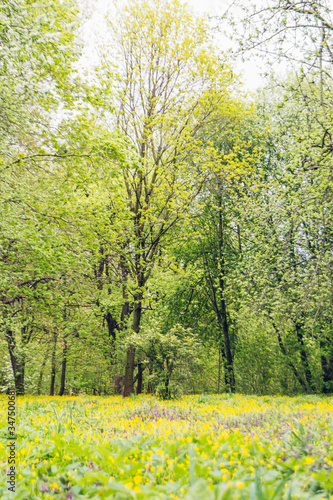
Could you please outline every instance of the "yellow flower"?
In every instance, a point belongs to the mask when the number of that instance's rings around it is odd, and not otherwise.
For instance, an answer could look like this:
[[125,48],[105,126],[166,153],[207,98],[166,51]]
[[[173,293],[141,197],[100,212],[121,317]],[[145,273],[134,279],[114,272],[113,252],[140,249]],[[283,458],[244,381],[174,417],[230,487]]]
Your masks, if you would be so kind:
[[136,475],[133,480],[136,485],[137,485],[141,484],[143,479],[142,476]]

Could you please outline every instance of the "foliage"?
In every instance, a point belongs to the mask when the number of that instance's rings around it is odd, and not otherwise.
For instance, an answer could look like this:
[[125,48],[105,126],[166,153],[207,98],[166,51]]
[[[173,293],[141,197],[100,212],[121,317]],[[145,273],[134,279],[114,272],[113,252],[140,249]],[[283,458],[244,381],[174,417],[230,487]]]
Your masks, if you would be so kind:
[[159,332],[156,324],[150,328],[145,328],[139,333],[134,333],[128,337],[127,342],[138,350],[138,355],[143,354],[145,357],[144,363],[148,365],[149,375],[148,380],[152,385],[157,395],[163,399],[171,399],[179,396],[182,389],[182,383],[192,375],[192,370],[198,368],[201,363],[202,351],[199,340],[190,330],[186,330],[180,325],[176,325],[168,331],[164,333]]

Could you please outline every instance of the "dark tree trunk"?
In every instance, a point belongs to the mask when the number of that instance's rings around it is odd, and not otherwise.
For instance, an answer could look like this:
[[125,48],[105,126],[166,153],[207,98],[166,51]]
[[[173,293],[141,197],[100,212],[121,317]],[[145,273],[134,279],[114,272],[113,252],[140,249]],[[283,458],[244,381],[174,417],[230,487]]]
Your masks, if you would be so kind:
[[281,336],[280,332],[277,328],[273,323],[274,328],[277,333],[279,346],[282,353],[285,357],[288,365],[290,367],[294,374],[296,378],[302,387],[304,391],[305,393],[306,391],[306,385],[303,379],[298,372],[296,368],[291,361],[288,360],[288,356],[284,345]]
[[219,277],[220,307],[219,322],[222,328],[224,342],[224,346],[226,358],[225,369],[227,376],[227,386],[232,393],[236,392],[235,391],[235,381],[233,365],[233,359],[231,349],[229,331],[226,307],[226,302],[224,296],[225,283],[224,282],[224,275],[225,267],[223,251],[224,243],[223,223],[222,214],[222,209],[220,206],[219,213],[219,264],[220,270]]
[[134,347],[129,347],[127,351],[126,364],[125,372],[123,396],[126,397],[130,396],[134,391],[133,384],[134,386],[134,373],[135,355],[135,351]]
[[295,326],[297,337],[298,342],[300,346],[300,352],[302,364],[302,368],[303,367],[308,390],[312,390],[312,378],[310,369],[307,355],[303,337],[302,326],[300,323],[296,322]]
[[144,370],[143,365],[140,361],[138,364],[137,387],[137,394],[141,394],[142,393],[143,377],[143,372]]
[[51,372],[50,391],[50,396],[54,395],[55,380],[56,374],[56,351],[57,335],[55,332],[53,335],[53,345],[51,363]]
[[18,395],[24,395],[25,391],[24,383],[25,367],[25,355],[18,356],[16,352],[16,344],[14,334],[11,329],[7,328],[6,332],[6,336],[11,362],[14,378],[15,390]]
[[[224,374],[224,379],[225,387],[228,388],[229,386],[229,378],[227,368],[227,359],[224,344],[222,340],[221,340],[220,347],[220,351],[222,359],[222,362]],[[221,338],[221,336],[219,337]]]
[[333,355],[332,348],[330,348],[329,341],[327,338],[320,340],[321,359],[321,363],[323,374],[323,385],[322,392],[325,394],[330,394],[333,390]]
[[21,359],[19,363],[17,365],[17,370],[15,380],[16,393],[19,395],[24,395],[25,391],[25,383],[24,385],[25,379],[25,363],[24,359]]
[[59,396],[63,396],[65,391],[66,370],[67,364],[67,341],[65,337],[64,339],[63,344],[63,354],[62,361],[61,378],[61,382],[60,387]]
[[109,339],[113,342],[112,343],[114,342],[116,338],[116,334],[117,324],[116,320],[115,320],[110,312],[108,312],[105,316],[106,321],[107,323]]
[[[135,357],[135,347],[129,347],[127,351],[126,366],[125,370],[124,391],[124,397],[127,397],[134,393],[134,379]],[[141,301],[142,297],[137,295],[134,307],[133,318],[132,330],[137,333],[139,332],[141,319],[142,305]]]
[[235,381],[233,365],[233,359],[231,351],[231,347],[230,342],[228,325],[224,301],[222,301],[221,308],[221,320],[220,322],[222,329],[224,344],[224,348],[222,348],[224,352],[223,360],[224,364],[225,380],[227,388],[233,393],[235,392]]
[[217,393],[220,394],[221,378],[221,349],[219,345],[218,354],[219,354],[218,361],[218,380],[217,389]]

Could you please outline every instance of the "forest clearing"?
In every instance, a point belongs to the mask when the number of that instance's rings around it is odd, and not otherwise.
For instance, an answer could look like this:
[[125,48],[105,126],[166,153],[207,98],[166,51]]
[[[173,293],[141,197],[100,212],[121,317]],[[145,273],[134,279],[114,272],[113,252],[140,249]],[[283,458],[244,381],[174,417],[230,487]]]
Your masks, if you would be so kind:
[[[142,395],[125,399],[121,397],[62,397],[28,396],[17,399],[17,410],[19,414],[17,484],[16,499],[30,498],[67,500],[82,499],[203,499],[207,500],[230,499],[294,499],[330,500],[333,496],[333,398],[312,396],[283,397],[279,396],[261,397],[238,395],[213,395],[187,396],[178,401],[158,401],[155,397]],[[6,429],[2,426],[0,450],[1,469],[6,469]],[[4,500],[11,498],[1,475],[0,497]],[[5,397],[1,397],[1,423],[4,419]]]
[[2,0],[0,7],[0,500],[172,499],[201,500],[333,500],[333,0],[71,0]]

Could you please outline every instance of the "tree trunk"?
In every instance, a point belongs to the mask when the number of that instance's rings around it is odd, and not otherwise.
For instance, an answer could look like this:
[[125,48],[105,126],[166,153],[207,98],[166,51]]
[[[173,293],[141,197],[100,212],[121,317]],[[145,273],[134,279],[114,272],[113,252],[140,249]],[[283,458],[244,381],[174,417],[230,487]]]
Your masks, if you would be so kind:
[[223,225],[222,212],[222,208],[220,205],[219,212],[219,259],[219,280],[220,302],[220,307],[219,322],[222,327],[223,336],[226,359],[225,367],[228,381],[227,385],[229,389],[232,393],[235,392],[235,381],[233,365],[233,361],[231,349],[229,331],[226,308],[226,302],[224,296],[225,283],[224,282],[224,259],[223,250],[224,242]]
[[321,363],[323,374],[323,385],[322,392],[325,394],[330,394],[333,389],[333,357],[331,351],[327,352],[327,348],[329,347],[329,340],[326,338],[320,340],[321,359]]
[[143,364],[140,362],[138,362],[138,368],[137,385],[137,394],[141,394],[142,393],[143,377],[143,373],[144,369],[143,368]]
[[64,338],[63,343],[64,343],[63,350],[62,366],[61,375],[61,382],[60,387],[59,396],[63,396],[64,395],[65,387],[66,374],[67,360],[67,342],[66,338]]
[[[129,347],[127,351],[126,364],[125,372],[124,389],[123,397],[127,397],[134,393],[134,379],[135,357],[135,347]],[[142,305],[142,296],[136,297],[136,301],[134,307],[133,317],[132,330],[137,333],[139,332],[141,319]]]
[[224,300],[222,300],[221,305],[221,319],[224,344],[224,354],[225,352],[224,360],[225,378],[227,387],[233,394],[235,391],[235,380],[233,366],[233,361],[230,342],[228,324],[227,320],[225,304]]
[[43,378],[44,370],[48,356],[48,351],[46,351],[43,362],[41,368],[38,384],[37,389],[37,394],[40,395],[41,393],[42,380]]
[[218,378],[217,393],[220,394],[221,376],[221,349],[219,345],[218,354],[219,354],[218,361]]
[[304,368],[305,377],[309,391],[310,390],[311,392],[312,388],[312,378],[307,355],[303,338],[302,325],[299,323],[297,321],[295,325],[298,342],[300,346],[300,352],[302,364],[303,370]]
[[55,379],[56,375],[56,349],[57,337],[57,333],[53,333],[53,346],[51,364],[51,372],[50,391],[50,396],[54,396]]
[[24,386],[25,364],[25,356],[23,353],[20,357],[16,352],[16,344],[14,334],[11,329],[7,328],[6,332],[6,336],[11,362],[14,377],[14,381],[16,394],[20,395],[24,395],[25,390]]
[[291,361],[288,360],[288,355],[287,355],[285,347],[282,340],[280,332],[277,328],[273,322],[273,326],[278,336],[278,341],[280,349],[282,353],[285,357],[287,361],[288,366],[291,368],[296,378],[302,387],[304,391],[305,393],[306,391],[306,385],[302,378],[299,374],[296,368]]
[[134,391],[133,382],[135,354],[135,350],[134,347],[129,347],[127,351],[126,364],[125,372],[123,396],[126,397],[130,396]]
[[21,359],[19,363],[17,363],[17,368],[15,380],[16,393],[19,395],[24,395],[25,391],[25,383],[24,385],[25,379],[24,381],[25,373],[25,360]]

